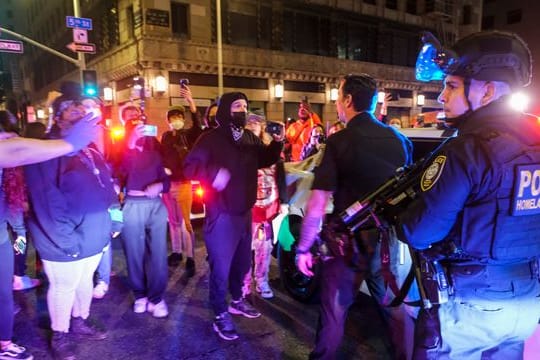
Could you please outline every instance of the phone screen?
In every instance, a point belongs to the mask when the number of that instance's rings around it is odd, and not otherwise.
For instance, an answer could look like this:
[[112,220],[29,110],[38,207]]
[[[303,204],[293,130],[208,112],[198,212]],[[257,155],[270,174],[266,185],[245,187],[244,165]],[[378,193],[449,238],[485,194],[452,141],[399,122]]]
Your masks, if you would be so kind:
[[145,126],[144,124],[144,128],[143,132],[144,136],[157,136],[157,126],[153,125],[150,125],[146,124]]

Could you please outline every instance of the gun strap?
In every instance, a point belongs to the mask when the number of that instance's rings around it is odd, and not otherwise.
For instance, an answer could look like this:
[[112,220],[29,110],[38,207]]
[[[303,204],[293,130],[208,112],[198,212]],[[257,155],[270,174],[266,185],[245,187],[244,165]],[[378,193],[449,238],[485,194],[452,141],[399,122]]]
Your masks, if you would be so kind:
[[394,274],[392,273],[390,265],[390,246],[389,229],[384,229],[380,231],[381,241],[381,249],[380,253],[381,265],[381,272],[385,282],[385,285],[390,287],[390,288],[396,297],[400,290],[397,284],[397,281]]
[[381,250],[380,254],[381,262],[381,272],[386,286],[389,286],[395,297],[386,307],[396,307],[403,303],[404,304],[417,307],[421,306],[421,301],[413,301],[411,302],[405,301],[405,296],[406,297],[414,280],[414,271],[412,266],[405,280],[400,288],[397,283],[396,276],[392,273],[390,263],[390,246],[389,229],[381,229],[380,233],[381,235]]

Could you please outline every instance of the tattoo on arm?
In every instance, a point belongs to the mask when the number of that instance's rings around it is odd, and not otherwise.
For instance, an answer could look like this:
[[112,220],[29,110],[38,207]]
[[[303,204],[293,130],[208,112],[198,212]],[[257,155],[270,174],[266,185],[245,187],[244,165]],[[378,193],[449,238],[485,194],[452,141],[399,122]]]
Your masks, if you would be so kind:
[[300,241],[298,247],[299,250],[303,251],[307,251],[313,244],[318,233],[320,229],[321,222],[321,218],[319,217],[307,215],[303,220],[301,228]]

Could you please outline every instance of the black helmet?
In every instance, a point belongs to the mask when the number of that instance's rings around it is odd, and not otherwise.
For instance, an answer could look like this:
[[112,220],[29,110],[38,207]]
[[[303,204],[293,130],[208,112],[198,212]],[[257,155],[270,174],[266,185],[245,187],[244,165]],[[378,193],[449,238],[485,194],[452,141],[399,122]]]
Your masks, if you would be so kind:
[[517,34],[498,31],[485,31],[471,34],[459,40],[449,49],[444,49],[431,33],[423,33],[423,42],[427,45],[431,45],[435,48],[431,52],[428,47],[424,46],[418,58],[416,71],[418,80],[425,81],[440,79],[431,74],[437,73],[429,66],[430,62],[435,64],[445,75],[455,75],[482,81],[504,81],[513,86],[522,87],[530,85],[532,70],[532,59],[530,51],[527,45]]
[[527,45],[517,34],[497,31],[487,31],[472,34],[458,41],[452,48],[459,60],[445,70],[443,70],[446,74],[455,75],[482,81],[503,81],[515,86],[523,87],[529,85],[531,80],[532,66],[532,59],[530,51]]

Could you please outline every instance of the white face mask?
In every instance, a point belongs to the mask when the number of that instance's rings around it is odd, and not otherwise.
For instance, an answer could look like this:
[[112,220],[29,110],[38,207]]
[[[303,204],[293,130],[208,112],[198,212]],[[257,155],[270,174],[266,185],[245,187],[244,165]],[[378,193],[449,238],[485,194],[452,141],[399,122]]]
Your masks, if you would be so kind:
[[182,120],[173,120],[171,123],[171,127],[175,130],[179,130],[183,128],[184,126],[184,121]]

